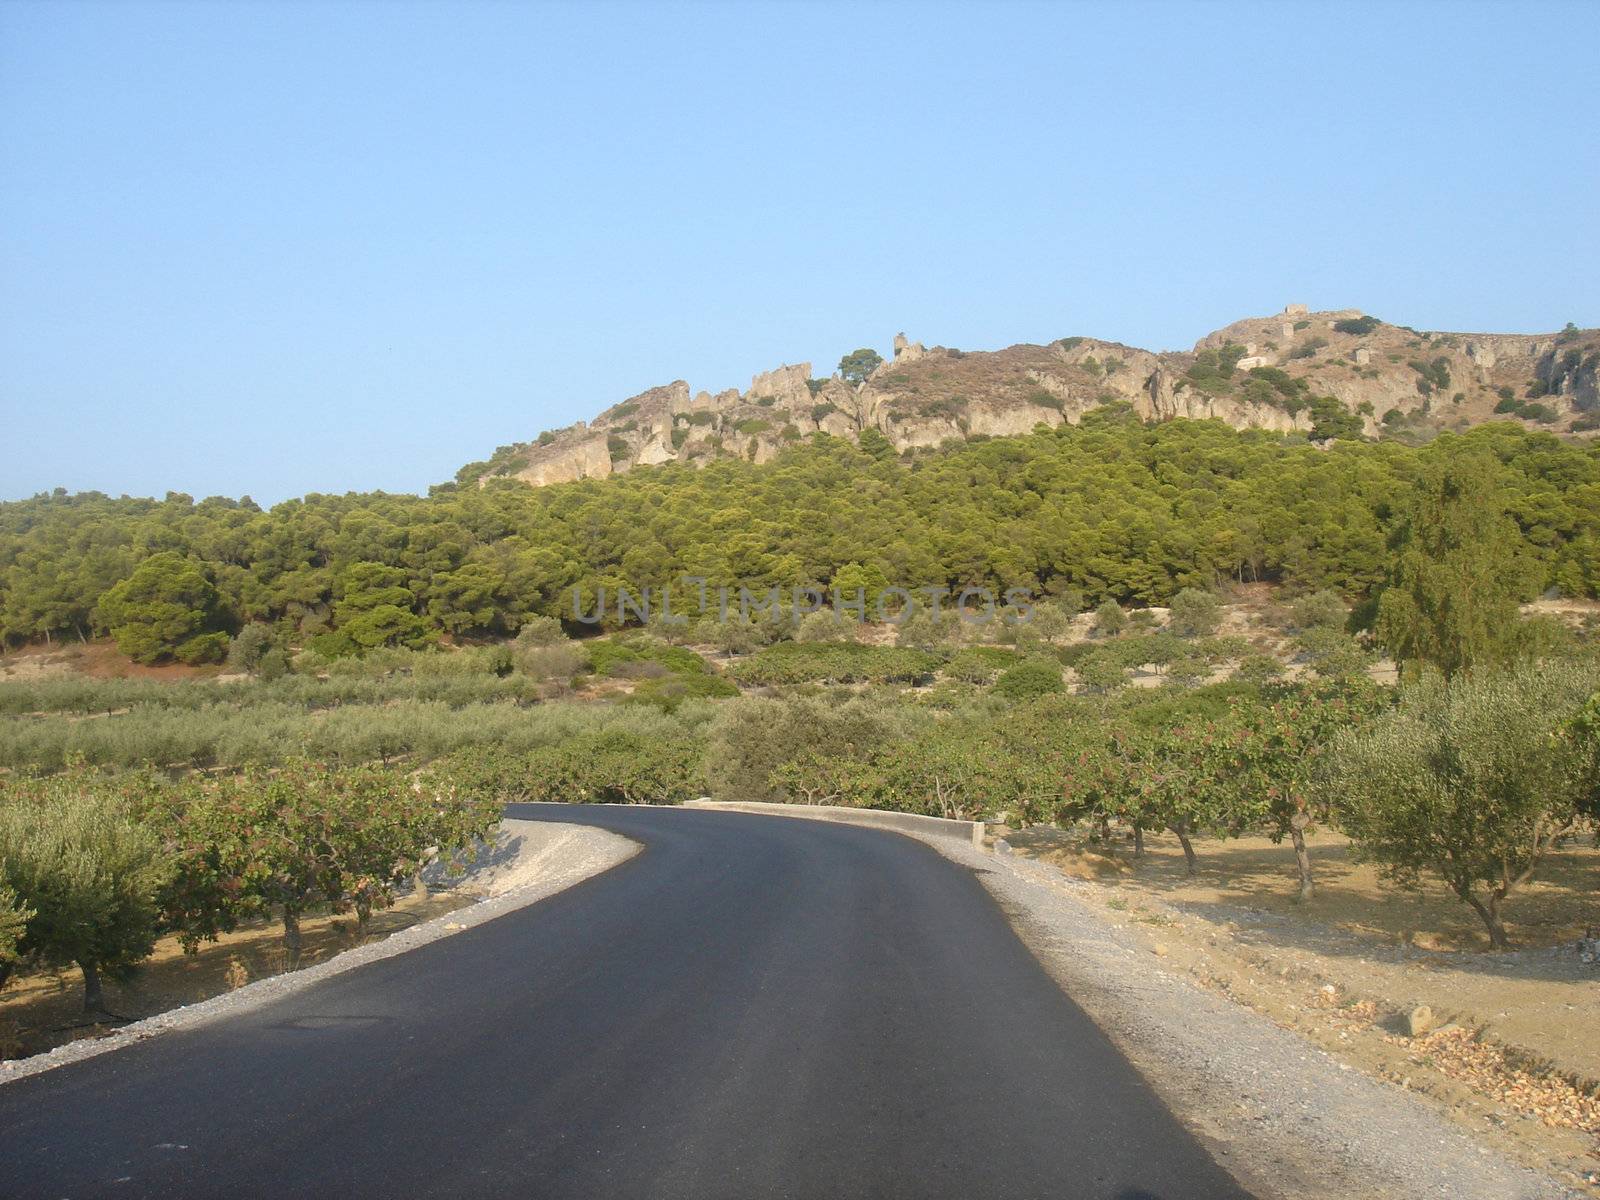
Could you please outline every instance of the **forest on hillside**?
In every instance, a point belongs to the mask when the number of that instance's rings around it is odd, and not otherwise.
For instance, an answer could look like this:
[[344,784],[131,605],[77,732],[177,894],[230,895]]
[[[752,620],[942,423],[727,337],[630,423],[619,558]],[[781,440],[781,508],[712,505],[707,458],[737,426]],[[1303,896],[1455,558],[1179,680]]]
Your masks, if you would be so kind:
[[1491,424],[1420,447],[1339,440],[1321,448],[1302,438],[1184,420],[1149,427],[1111,414],[1018,438],[980,439],[903,456],[868,436],[859,445],[820,434],[765,464],[721,460],[699,469],[677,464],[536,490],[505,479],[481,487],[441,484],[424,497],[386,494],[313,494],[264,510],[247,499],[138,499],[58,492],[0,505],[0,637],[8,645],[110,634],[137,660],[220,661],[232,635],[249,622],[266,624],[281,644],[308,642],[327,657],[452,639],[508,637],[533,615],[571,619],[573,589],[662,587],[687,576],[755,587],[830,586],[843,577],[907,587],[978,585],[1158,605],[1183,588],[1266,580],[1300,593],[1331,588],[1357,604],[1372,597],[1392,568],[1394,530],[1428,464],[1465,454],[1490,462],[1501,505],[1517,531],[1503,566],[1524,600],[1553,589],[1573,598],[1600,594],[1600,450],[1508,424]]

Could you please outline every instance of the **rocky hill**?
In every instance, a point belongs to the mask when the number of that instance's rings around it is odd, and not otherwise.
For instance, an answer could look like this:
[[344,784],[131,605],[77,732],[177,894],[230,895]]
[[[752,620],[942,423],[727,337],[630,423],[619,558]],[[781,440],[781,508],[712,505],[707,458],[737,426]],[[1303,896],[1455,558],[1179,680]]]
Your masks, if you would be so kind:
[[1205,336],[1188,352],[1155,352],[1088,337],[1068,337],[1044,346],[1023,344],[996,351],[964,351],[894,338],[893,353],[857,385],[839,376],[816,378],[809,363],[786,365],[755,376],[748,391],[695,392],[682,380],[647,390],[584,422],[499,449],[489,461],[467,465],[457,476],[464,483],[507,475],[537,486],[606,475],[670,461],[701,463],[730,455],[765,462],[790,443],[819,432],[848,438],[875,429],[899,452],[959,439],[1027,433],[1040,424],[1078,423],[1091,410],[1121,405],[1141,419],[1216,418],[1238,427],[1304,432],[1315,440],[1349,436],[1420,438],[1493,419],[1518,420],[1559,433],[1587,434],[1600,427],[1600,329],[1528,335],[1421,332],[1348,310],[1317,312],[1293,304],[1274,316],[1241,320]]

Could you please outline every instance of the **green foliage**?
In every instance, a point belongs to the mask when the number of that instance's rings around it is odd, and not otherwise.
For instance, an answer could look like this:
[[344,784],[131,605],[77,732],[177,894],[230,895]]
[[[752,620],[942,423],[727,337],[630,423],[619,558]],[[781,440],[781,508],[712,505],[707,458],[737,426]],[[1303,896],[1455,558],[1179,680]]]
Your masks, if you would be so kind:
[[1013,701],[1033,699],[1066,691],[1060,662],[1052,656],[1040,655],[1027,658],[1004,671],[994,685],[994,694]]
[[581,735],[529,754],[521,767],[528,781],[528,799],[540,802],[575,803],[677,804],[696,797],[703,791],[702,748],[696,740],[664,741],[622,731]]
[[908,648],[840,643],[805,644],[786,642],[769,646],[729,669],[740,683],[752,686],[790,685],[802,683],[929,683],[941,661],[936,654]]
[[1095,632],[1102,636],[1114,636],[1126,628],[1128,621],[1123,609],[1112,599],[1106,599],[1095,610]]
[[[8,643],[92,634],[97,606],[158,547],[208,572],[218,599],[184,638],[220,631],[233,621],[270,623],[282,644],[315,645],[330,656],[374,653],[362,643],[423,644],[428,636],[476,637],[514,630],[530,615],[570,616],[572,586],[676,587],[684,573],[756,587],[830,578],[847,562],[871,565],[904,586],[1078,588],[1091,605],[1109,597],[1131,605],[1163,604],[1178,590],[1224,578],[1282,583],[1299,592],[1331,586],[1356,601],[1389,574],[1387,539],[1420,471],[1457,442],[1489,452],[1538,586],[1591,596],[1600,584],[1600,521],[1591,491],[1600,479],[1600,450],[1497,424],[1421,447],[1356,443],[1361,420],[1337,401],[1323,398],[1309,405],[1320,450],[1302,438],[1180,420],[1151,427],[1092,414],[1079,426],[922,452],[908,465],[881,434],[807,440],[766,465],[720,461],[701,471],[681,463],[537,489],[505,482],[416,497],[378,495],[312,496],[265,511],[231,501],[127,500],[62,494],[0,505],[0,631]],[[387,602],[389,621],[367,616],[353,637],[344,627]],[[169,655],[179,642],[156,638]]]
[[11,887],[0,878],[0,987],[4,986],[5,978],[20,956],[20,946],[29,920],[36,912],[22,904]]
[[244,626],[229,644],[226,659],[230,671],[254,674],[260,667],[263,656],[273,647],[274,638],[269,627],[261,623],[251,623]]
[[1566,663],[1521,666],[1509,671],[1471,670],[1449,680],[1430,672],[1403,688],[1398,709],[1366,732],[1344,736],[1330,753],[1323,787],[1362,854],[1404,884],[1426,871],[1437,876],[1481,917],[1495,947],[1509,944],[1501,909],[1507,897],[1532,877],[1545,856],[1572,828],[1577,814],[1592,796],[1596,745],[1575,728],[1599,681],[1592,666]]
[[1346,318],[1335,321],[1332,327],[1338,333],[1360,336],[1366,336],[1378,328],[1383,323],[1373,316],[1365,315],[1355,318]]
[[77,964],[85,974],[85,1009],[101,1008],[99,973],[123,976],[152,950],[158,931],[160,896],[173,870],[153,832],[135,822],[109,797],[91,794],[78,787],[79,774],[48,779],[7,781],[0,799],[0,881],[32,913],[18,941],[18,951],[47,965]]
[[1295,600],[1292,607],[1292,621],[1299,630],[1319,628],[1343,629],[1348,619],[1348,612],[1342,597],[1330,589],[1324,589],[1300,597]]
[[1377,631],[1386,648],[1401,666],[1431,665],[1449,675],[1474,664],[1504,658],[1508,653],[1508,631],[1515,625],[1524,572],[1519,568],[1517,529],[1506,513],[1494,461],[1484,453],[1452,453],[1430,464],[1392,541],[1397,554],[1389,583],[1379,599]]
[[1184,588],[1171,599],[1169,626],[1172,632],[1187,638],[1208,637],[1215,633],[1221,621],[1222,611],[1221,600],[1213,593],[1195,588]]
[[846,382],[859,387],[883,361],[882,356],[870,348],[860,348],[842,357],[839,364],[839,374]]
[[1324,442],[1341,439],[1359,439],[1362,435],[1363,425],[1360,417],[1335,398],[1326,396],[1313,398],[1309,404],[1313,425],[1310,437],[1313,442]]
[[222,621],[220,592],[197,565],[172,550],[147,557],[128,578],[112,587],[98,600],[97,621],[109,628],[121,651],[140,663],[153,663],[175,655],[189,662],[219,661],[226,651],[227,639],[224,633],[219,644],[212,634],[218,632]]
[[[1229,390],[1239,360],[1245,356],[1245,346],[1230,342],[1221,347],[1207,347],[1197,352],[1195,361],[1185,372],[1185,379],[1200,390],[1219,395]],[[1091,360],[1085,360],[1085,366]]]
[[[829,769],[818,779],[816,769],[821,762],[857,764],[867,761],[883,747],[900,742],[929,719],[919,710],[853,698],[839,704],[817,697],[745,697],[721,706],[706,733],[706,780],[713,795],[724,799],[825,801],[818,789],[830,789],[838,777]],[[807,775],[780,773],[786,764],[804,760],[814,769]]]

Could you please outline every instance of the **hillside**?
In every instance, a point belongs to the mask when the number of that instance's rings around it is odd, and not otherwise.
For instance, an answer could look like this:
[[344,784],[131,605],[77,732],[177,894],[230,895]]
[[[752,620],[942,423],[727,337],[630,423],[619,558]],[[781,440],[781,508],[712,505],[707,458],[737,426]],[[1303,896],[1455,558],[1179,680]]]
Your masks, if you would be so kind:
[[1311,313],[1293,304],[1278,315],[1240,320],[1205,336],[1189,352],[1155,352],[1084,336],[987,352],[924,346],[897,334],[892,353],[857,387],[838,375],[816,378],[810,363],[789,364],[754,376],[748,391],[694,392],[683,379],[647,390],[602,412],[596,418],[499,449],[491,459],[461,468],[461,483],[507,475],[537,486],[616,474],[638,466],[736,457],[761,463],[784,446],[818,432],[853,438],[875,429],[899,452],[970,438],[1023,434],[1040,425],[1077,424],[1086,411],[1125,404],[1141,419],[1216,418],[1236,427],[1304,432],[1313,439],[1390,436],[1418,440],[1492,419],[1517,420],[1556,432],[1587,433],[1600,427],[1600,329],[1529,335],[1421,332],[1347,310]]

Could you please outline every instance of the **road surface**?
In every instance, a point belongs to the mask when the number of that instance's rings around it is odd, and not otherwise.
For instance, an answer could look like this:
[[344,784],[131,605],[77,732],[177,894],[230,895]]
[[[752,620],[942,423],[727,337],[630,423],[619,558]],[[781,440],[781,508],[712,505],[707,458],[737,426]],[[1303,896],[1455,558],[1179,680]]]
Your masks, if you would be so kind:
[[641,841],[646,849],[627,863],[536,904],[253,1010],[0,1086],[0,1197],[550,1197],[728,1198],[937,1197],[1206,1198],[1244,1195],[1026,950],[975,876],[922,844],[889,832],[778,817],[685,810],[532,806],[512,815],[594,824]]

